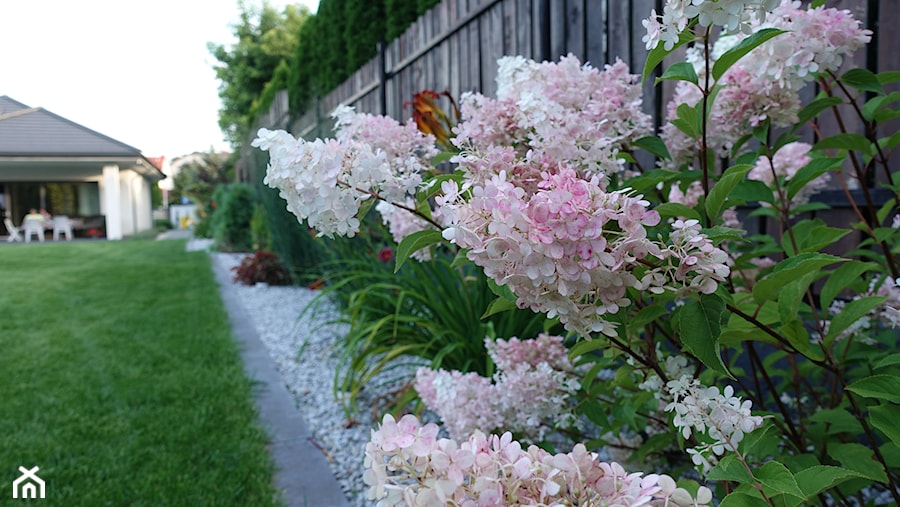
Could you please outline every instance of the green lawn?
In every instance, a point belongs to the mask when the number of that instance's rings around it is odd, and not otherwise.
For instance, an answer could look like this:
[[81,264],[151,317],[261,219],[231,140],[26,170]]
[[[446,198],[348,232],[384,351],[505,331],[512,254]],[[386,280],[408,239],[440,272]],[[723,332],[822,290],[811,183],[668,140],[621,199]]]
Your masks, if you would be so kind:
[[[251,382],[246,379],[205,252],[185,252],[185,241],[133,240],[13,245],[0,248],[0,504],[87,506],[255,506],[278,505],[272,485],[273,468],[266,446],[268,440],[256,421]],[[47,500],[12,501],[12,481],[19,476],[18,466],[40,466],[39,476],[46,481]]]

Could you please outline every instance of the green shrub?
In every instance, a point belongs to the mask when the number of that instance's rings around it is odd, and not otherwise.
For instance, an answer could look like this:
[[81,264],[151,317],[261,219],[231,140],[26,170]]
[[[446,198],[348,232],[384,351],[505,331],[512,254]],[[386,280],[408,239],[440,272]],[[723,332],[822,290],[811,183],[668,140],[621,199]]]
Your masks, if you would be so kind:
[[232,184],[219,187],[213,195],[214,210],[211,225],[216,248],[222,251],[238,251],[244,252],[252,250],[251,219],[255,209],[255,196],[252,187],[246,184]]
[[278,191],[262,184],[268,161],[268,153],[252,148],[244,161],[256,187],[262,220],[268,232],[268,247],[276,253],[289,271],[293,281],[299,283],[308,283],[321,277],[320,265],[325,254],[320,241],[305,224],[299,223],[296,217],[287,211],[284,200],[279,197]]
[[266,226],[264,209],[261,203],[257,203],[254,207],[253,216],[252,214],[250,225],[252,241],[252,248],[254,251],[261,250],[270,250],[270,232]]

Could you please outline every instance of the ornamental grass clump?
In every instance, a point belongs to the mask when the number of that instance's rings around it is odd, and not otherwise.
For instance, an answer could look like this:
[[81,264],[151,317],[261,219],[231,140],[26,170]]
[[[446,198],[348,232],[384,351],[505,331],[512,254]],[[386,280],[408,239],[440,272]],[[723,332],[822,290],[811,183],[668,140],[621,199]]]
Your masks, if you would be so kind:
[[[499,61],[497,97],[469,94],[460,99],[461,120],[449,142],[456,170],[446,175],[409,162],[384,170],[389,158],[409,161],[429,150],[406,141],[384,147],[382,139],[302,142],[286,134],[261,131],[256,144],[271,152],[272,183],[304,181],[317,171],[298,163],[293,150],[305,150],[302,161],[329,160],[329,174],[342,174],[315,195],[359,201],[380,199],[379,208],[411,212],[417,225],[397,227],[395,269],[402,269],[415,252],[458,251],[452,266],[479,270],[496,298],[474,313],[492,318],[512,309],[530,309],[569,334],[539,348],[547,353],[566,342],[567,364],[502,359],[510,341],[489,341],[497,372],[420,370],[417,386],[424,403],[439,414],[452,439],[438,439],[438,427],[386,416],[366,449],[370,498],[386,505],[449,503],[460,505],[689,505],[794,506],[814,504],[843,506],[900,504],[900,433],[897,428],[900,381],[900,182],[888,159],[900,141],[896,132],[899,72],[842,67],[874,35],[847,11],[785,0],[671,0],[646,20],[648,56],[643,79],[682,46],[687,57],[660,72],[658,81],[675,81],[675,92],[658,136],[641,108],[640,83],[620,61],[597,70],[570,56],[544,64],[512,56]],[[531,438],[552,427],[572,438],[572,448],[558,454],[520,444],[509,431]],[[353,207],[336,228],[326,224],[319,233],[355,234]],[[834,195],[840,195],[850,220],[833,221]],[[627,459],[626,467],[599,461],[593,450]],[[283,186],[290,208],[306,186]],[[639,150],[656,157],[653,166],[640,165]],[[667,474],[624,472],[625,468],[663,471]],[[318,206],[336,213],[337,199]],[[522,376],[501,393],[512,372]],[[348,180],[372,182],[355,188]],[[814,82],[819,95],[806,93]]]

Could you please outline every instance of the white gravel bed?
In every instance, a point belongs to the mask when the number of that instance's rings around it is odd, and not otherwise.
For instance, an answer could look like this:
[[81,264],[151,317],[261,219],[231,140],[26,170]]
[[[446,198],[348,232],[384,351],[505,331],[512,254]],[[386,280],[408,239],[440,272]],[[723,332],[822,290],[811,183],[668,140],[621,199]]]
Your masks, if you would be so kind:
[[[363,468],[363,451],[374,423],[370,412],[362,409],[354,417],[354,424],[348,424],[348,418],[339,402],[334,399],[333,382],[336,369],[335,344],[346,331],[346,327],[329,324],[338,315],[334,306],[324,301],[312,311],[306,311],[301,322],[298,318],[309,303],[321,293],[302,287],[267,286],[263,284],[252,286],[233,283],[226,290],[233,290],[253,322],[260,339],[268,349],[278,371],[292,394],[317,446],[323,451],[351,506],[371,505],[365,499],[365,487],[362,480]],[[231,268],[238,265],[244,254],[210,253],[212,261],[230,272]]]

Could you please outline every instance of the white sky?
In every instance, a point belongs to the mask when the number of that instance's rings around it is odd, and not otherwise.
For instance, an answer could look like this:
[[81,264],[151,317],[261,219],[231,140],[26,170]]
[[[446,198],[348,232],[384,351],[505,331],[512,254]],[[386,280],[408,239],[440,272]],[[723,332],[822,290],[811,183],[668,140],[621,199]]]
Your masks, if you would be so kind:
[[[207,51],[207,42],[230,44],[234,41],[233,27],[239,20],[238,0],[1,0],[0,5],[0,93],[31,107],[40,107],[140,150],[148,157],[164,156],[168,159],[198,151],[228,149],[217,124],[219,107],[218,86],[212,67],[215,60]],[[269,0],[269,4],[279,9],[289,3],[306,5],[314,13],[319,0]],[[260,5],[263,0],[247,0],[247,5]]]

